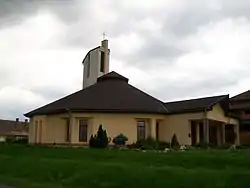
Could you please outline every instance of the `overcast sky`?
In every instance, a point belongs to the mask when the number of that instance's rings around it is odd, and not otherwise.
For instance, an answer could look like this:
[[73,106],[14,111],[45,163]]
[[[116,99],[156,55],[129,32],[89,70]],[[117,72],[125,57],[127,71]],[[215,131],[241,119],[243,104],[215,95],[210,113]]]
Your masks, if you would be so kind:
[[129,78],[131,84],[164,101],[168,101],[223,94],[228,94],[232,96],[250,89],[250,0],[152,0],[89,0],[69,1],[63,0],[59,1],[21,0],[0,0],[0,118],[8,119],[23,118],[22,114],[47,103],[81,89],[82,85],[82,66],[81,62],[88,50],[99,45],[102,38],[102,32],[106,31],[111,51],[111,69]]

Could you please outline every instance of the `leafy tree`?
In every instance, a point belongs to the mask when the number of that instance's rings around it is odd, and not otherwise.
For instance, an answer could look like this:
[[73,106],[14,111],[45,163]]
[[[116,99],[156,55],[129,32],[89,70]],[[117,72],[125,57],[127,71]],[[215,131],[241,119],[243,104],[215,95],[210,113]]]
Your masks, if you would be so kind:
[[97,134],[93,136],[92,134],[89,142],[89,146],[93,148],[105,148],[107,147],[110,140],[109,139],[107,135],[106,130],[103,130],[102,125],[100,125],[98,129]]

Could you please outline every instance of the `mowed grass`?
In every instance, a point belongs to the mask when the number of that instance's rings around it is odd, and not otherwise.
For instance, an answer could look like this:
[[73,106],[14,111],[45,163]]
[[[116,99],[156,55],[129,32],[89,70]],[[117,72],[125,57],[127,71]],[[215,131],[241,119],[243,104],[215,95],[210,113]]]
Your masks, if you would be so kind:
[[191,151],[181,152],[161,153],[132,151],[87,149],[79,148],[57,148],[35,147],[16,146],[0,145],[0,183],[6,184],[18,188],[39,188],[43,187],[50,188],[59,188],[63,187],[76,188],[118,187],[120,188],[131,187],[147,187],[196,188],[220,187],[235,188],[250,188],[250,151],[246,150],[238,151]]

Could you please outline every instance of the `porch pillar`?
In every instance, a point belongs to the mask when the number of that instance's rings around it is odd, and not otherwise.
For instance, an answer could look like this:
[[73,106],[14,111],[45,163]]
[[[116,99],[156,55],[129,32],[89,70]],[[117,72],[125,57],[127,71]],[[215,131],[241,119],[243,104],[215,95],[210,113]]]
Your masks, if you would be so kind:
[[76,143],[77,141],[77,131],[76,126],[77,128],[76,123],[77,123],[74,117],[72,115],[70,118],[70,143]]
[[204,141],[205,143],[209,143],[209,120],[205,118],[203,121],[204,131],[203,129],[204,133]]
[[196,125],[196,143],[199,143],[200,141],[200,130],[199,123],[197,120]]
[[234,131],[236,134],[235,144],[238,145],[240,144],[239,133],[239,125],[234,125]]
[[150,137],[154,139],[156,139],[156,119],[152,118],[150,121]]
[[222,129],[222,144],[226,143],[225,134],[225,128],[226,124],[222,124],[221,131]]

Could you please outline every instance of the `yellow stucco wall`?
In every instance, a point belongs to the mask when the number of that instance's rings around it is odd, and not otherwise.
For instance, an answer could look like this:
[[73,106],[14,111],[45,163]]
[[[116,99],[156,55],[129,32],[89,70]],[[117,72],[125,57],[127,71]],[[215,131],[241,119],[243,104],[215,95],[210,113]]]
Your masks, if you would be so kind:
[[[88,119],[88,141],[92,134],[96,134],[100,124],[102,124],[103,128],[106,129],[108,135],[111,139],[121,133],[122,133],[128,137],[128,144],[137,141],[137,121],[138,119],[146,121],[146,135],[148,135],[150,130],[149,129],[150,120],[153,119],[158,119],[158,120],[166,118],[166,117],[162,115],[132,114],[102,114],[72,113],[73,120],[71,132],[72,134],[72,143],[79,144],[79,119]],[[31,121],[30,127],[29,140],[30,143],[36,143],[39,139],[41,143],[66,143],[66,122],[65,118],[70,117],[66,114],[59,114],[61,115],[39,116],[34,116]],[[42,121],[42,129],[37,128],[35,125],[35,121]],[[36,138],[37,136],[36,130],[38,132],[42,130],[42,139]]]
[[[138,114],[115,114],[87,113],[72,113],[72,122],[70,131],[72,134],[72,139],[70,143],[79,144],[79,120],[83,118],[88,120],[88,141],[91,135],[96,133],[100,124],[102,124],[104,129],[106,129],[108,135],[111,139],[121,133],[122,133],[128,137],[128,144],[132,143],[137,141],[137,120],[146,120],[146,135],[150,135],[152,129],[150,128],[152,120],[156,120],[159,121],[159,140],[166,141],[170,141],[174,133],[177,135],[178,140],[180,144],[191,145],[191,139],[189,136],[191,129],[190,120],[200,120],[206,117],[214,120],[221,121],[228,123],[238,124],[238,121],[234,119],[226,117],[225,118],[223,110],[219,105],[215,105],[212,111],[208,111],[206,116],[204,112],[195,113],[177,114],[170,115]],[[66,143],[66,135],[67,131],[66,126],[66,118],[70,118],[68,114],[62,114],[58,115],[36,116],[30,119],[29,138],[29,143]],[[35,121],[39,121],[38,126],[37,127]],[[42,120],[42,125],[39,124]]]
[[213,107],[212,111],[208,111],[207,114],[207,118],[209,118],[209,119],[218,121],[230,124],[238,125],[239,124],[238,120],[230,117],[225,116],[224,112],[220,104],[218,104],[214,106]]
[[180,144],[189,145],[191,144],[191,137],[190,139],[189,134],[191,131],[191,127],[189,119],[190,120],[200,119],[204,118],[204,113],[187,113],[185,114],[180,114],[172,115],[168,115],[165,121],[160,125],[161,127],[160,138],[164,140],[165,141],[171,141],[173,135],[176,134],[178,140]]
[[207,118],[218,121],[225,122],[225,123],[229,122],[229,120],[230,118],[225,116],[224,112],[220,104],[216,104],[218,105],[213,106],[213,109],[212,110],[207,112]]

